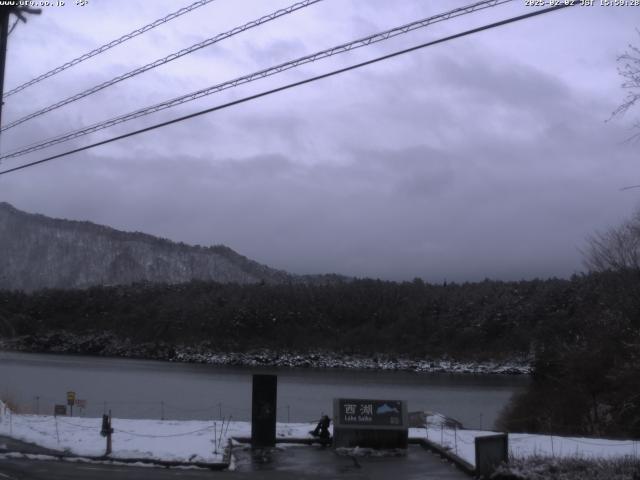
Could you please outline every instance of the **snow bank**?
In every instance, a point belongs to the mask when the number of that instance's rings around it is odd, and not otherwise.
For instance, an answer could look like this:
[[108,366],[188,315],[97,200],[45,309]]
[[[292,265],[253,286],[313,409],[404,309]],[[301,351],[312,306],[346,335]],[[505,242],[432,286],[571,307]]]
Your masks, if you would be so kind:
[[[151,459],[170,461],[221,463],[230,437],[249,437],[251,432],[251,422],[221,421],[168,421],[113,418],[112,423],[114,429],[111,458],[120,459],[130,458]],[[0,408],[0,434],[54,450],[84,456],[103,456],[106,448],[106,439],[100,435],[102,418],[77,418],[14,414],[1,403]],[[307,438],[315,424],[277,424],[277,436],[281,438]]]
[[566,437],[543,435],[517,434],[509,434],[510,452],[512,456],[520,458],[535,456],[549,456],[557,458],[570,458],[574,457],[612,459],[628,456],[638,458],[640,454],[640,441],[634,440],[612,440],[596,438]]
[[510,461],[509,465],[499,467],[497,471],[492,478],[499,479],[544,480],[550,479],[577,480],[629,480],[636,477],[640,469],[640,460],[628,457],[604,459],[600,458],[593,459],[573,458],[530,457],[523,459],[517,458]]
[[[640,458],[640,441],[628,440],[613,440],[594,438],[568,437],[545,435],[523,434],[509,434],[509,452],[511,458],[547,457],[558,458],[614,459],[628,457]],[[444,422],[440,425],[430,425],[426,428],[410,428],[410,437],[423,437],[445,448],[454,453],[472,465],[475,465],[475,438],[495,434],[500,432],[457,429],[447,428]]]
[[177,347],[173,358],[167,359],[172,361],[218,365],[249,366],[249,367],[262,366],[297,368],[315,368],[326,369],[339,368],[346,369],[396,371],[409,371],[423,373],[462,373],[485,374],[530,374],[532,369],[530,362],[525,359],[516,359],[504,362],[493,361],[479,362],[466,362],[443,359],[416,359],[379,356],[374,358],[366,356],[342,354],[331,352],[294,353],[290,352],[263,350],[243,353],[235,352],[222,353],[218,352],[212,352],[200,347]]

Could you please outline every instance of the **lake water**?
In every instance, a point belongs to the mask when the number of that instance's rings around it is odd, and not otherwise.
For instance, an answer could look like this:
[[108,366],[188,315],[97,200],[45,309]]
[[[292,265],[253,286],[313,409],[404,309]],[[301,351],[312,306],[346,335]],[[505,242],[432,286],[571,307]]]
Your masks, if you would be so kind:
[[87,400],[87,407],[82,410],[75,408],[74,415],[97,416],[110,409],[116,418],[213,419],[232,416],[236,420],[249,420],[251,415],[251,374],[256,373],[273,373],[278,375],[278,420],[295,422],[314,421],[324,412],[331,414],[333,398],[338,397],[408,400],[409,411],[425,410],[439,412],[457,419],[468,428],[492,427],[500,411],[514,393],[524,389],[530,380],[524,376],[453,374],[434,374],[382,371],[299,369],[261,369],[242,367],[231,367],[83,356],[17,353],[0,351],[0,396],[11,400],[32,413],[52,414],[54,404],[66,404],[66,391],[76,391],[77,398]]

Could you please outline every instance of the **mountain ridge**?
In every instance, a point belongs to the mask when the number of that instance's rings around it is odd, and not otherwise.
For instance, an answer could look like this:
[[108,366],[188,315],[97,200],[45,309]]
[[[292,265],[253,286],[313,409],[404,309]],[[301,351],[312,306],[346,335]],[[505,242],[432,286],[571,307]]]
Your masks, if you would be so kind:
[[0,202],[0,289],[32,291],[43,288],[85,288],[96,285],[128,284],[138,282],[167,283],[181,283],[193,280],[217,281],[224,283],[281,283],[300,281],[304,278],[261,264],[242,255],[225,245],[201,246],[182,243],[140,232],[128,232],[91,222],[48,217],[42,214],[25,212],[6,202]]

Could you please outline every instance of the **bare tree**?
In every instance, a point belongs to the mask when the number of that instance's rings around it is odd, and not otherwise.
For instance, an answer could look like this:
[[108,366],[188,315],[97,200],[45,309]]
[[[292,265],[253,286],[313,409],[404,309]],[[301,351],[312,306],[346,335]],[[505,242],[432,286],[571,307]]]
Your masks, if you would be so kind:
[[[640,48],[629,43],[627,52],[618,57],[618,73],[623,79],[621,86],[626,91],[626,95],[621,105],[613,111],[612,116],[621,115],[628,111],[630,108],[640,101]],[[636,123],[636,127],[640,127],[640,123]],[[640,30],[637,30],[639,35],[640,35]]]
[[623,222],[620,226],[611,228],[604,232],[598,232],[587,238],[587,248],[582,251],[585,265],[589,271],[628,270],[640,270],[640,209],[638,209],[631,218]]

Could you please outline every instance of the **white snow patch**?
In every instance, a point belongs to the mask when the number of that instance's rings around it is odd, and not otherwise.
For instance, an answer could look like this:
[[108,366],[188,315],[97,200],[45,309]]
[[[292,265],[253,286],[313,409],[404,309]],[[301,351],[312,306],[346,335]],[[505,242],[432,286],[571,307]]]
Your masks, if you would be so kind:
[[[224,454],[231,437],[249,437],[251,433],[251,422],[227,421],[169,421],[138,419],[122,419],[114,418],[111,425],[114,429],[111,459],[136,458],[172,461],[217,463],[224,461]],[[57,451],[83,456],[103,456],[106,448],[106,439],[100,434],[102,418],[78,418],[14,414],[0,402],[0,434]],[[309,432],[316,424],[304,423],[300,424],[277,424],[277,436],[281,438],[293,437],[310,438]]]
[[[228,421],[169,421],[115,418],[113,422],[113,459],[133,458],[188,462],[218,463],[224,461],[224,453],[232,437],[249,437],[251,433],[251,422]],[[50,449],[82,456],[101,456],[105,453],[106,440],[100,435],[101,418],[77,418],[14,414],[0,400],[0,434]],[[511,457],[525,458],[537,456],[548,456],[558,458],[614,458],[629,457],[640,458],[640,441],[603,439],[525,434],[509,434],[509,448]],[[427,428],[409,428],[410,438],[425,438],[451,451],[472,465],[475,465],[475,438],[498,433],[491,431],[456,429],[447,426],[446,418],[437,414],[429,414]],[[278,424],[275,432],[279,438],[312,438],[309,433],[316,423]],[[10,458],[5,454],[0,454],[0,458]],[[280,444],[284,449],[288,444]],[[235,459],[231,456],[232,466]]]
[[[614,440],[595,438],[567,437],[531,434],[520,434],[510,433],[509,438],[509,453],[511,457],[524,458],[536,456],[546,456],[558,458],[596,458],[609,459],[625,457],[639,458],[640,452],[640,441],[634,440]],[[411,428],[408,435],[413,438],[421,437],[439,445],[460,457],[472,465],[475,465],[475,438],[499,433],[501,432],[458,429],[447,428],[443,425],[439,426],[430,425],[426,428]]]

